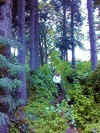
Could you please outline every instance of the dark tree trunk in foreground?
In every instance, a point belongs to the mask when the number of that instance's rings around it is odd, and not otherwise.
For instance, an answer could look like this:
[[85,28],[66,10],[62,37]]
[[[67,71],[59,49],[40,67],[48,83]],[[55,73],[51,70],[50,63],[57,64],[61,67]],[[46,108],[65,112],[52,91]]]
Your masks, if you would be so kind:
[[[12,22],[12,1],[10,0],[5,0],[4,4],[1,4],[1,1],[0,4],[0,36],[7,37],[7,38],[11,38],[12,36],[11,32],[12,24],[11,26]],[[0,54],[2,54],[8,58],[10,57],[10,47],[6,46],[3,46],[2,49],[0,47]]]
[[40,64],[39,61],[39,40],[38,25],[38,0],[31,0],[31,18],[30,33],[30,67],[32,72],[38,70]]
[[90,43],[91,53],[91,70],[95,70],[96,69],[98,64],[97,57],[96,44],[96,38],[94,24],[93,8],[92,0],[87,0],[87,4],[88,16],[89,30]]
[[[18,0],[18,37],[20,44],[21,42],[22,47],[18,49],[18,62],[25,67],[25,60],[26,53],[25,38],[25,0]],[[19,89],[19,99],[20,97],[23,101],[24,99],[23,104],[23,105],[26,104],[27,99],[26,86],[26,72],[24,67],[24,70],[22,71],[18,74],[18,78],[22,81],[22,84],[20,88]]]
[[73,5],[73,1],[72,0],[71,9],[71,38],[72,52],[72,65],[74,69],[75,67],[75,50],[74,37],[74,14],[73,7],[74,9]]
[[[3,4],[0,0],[0,36],[7,38],[9,38],[9,40],[12,36],[11,32],[12,26],[12,1],[10,0],[5,0]],[[9,125],[8,120],[9,122],[9,117],[10,116],[6,115],[9,114],[9,109],[8,111],[9,105],[9,101],[8,103],[9,99],[5,96],[10,94],[6,92],[1,88],[0,89],[0,120],[1,118],[0,125],[0,133],[7,133],[9,130]],[[6,46],[0,45],[0,54],[4,55],[8,60],[10,57],[10,47]],[[0,77],[1,79],[3,74],[3,77],[6,76],[6,68],[3,72],[2,68],[0,71]],[[2,94],[5,98],[3,100],[2,96]],[[4,96],[3,94],[4,92]],[[6,114],[4,113],[8,113]]]

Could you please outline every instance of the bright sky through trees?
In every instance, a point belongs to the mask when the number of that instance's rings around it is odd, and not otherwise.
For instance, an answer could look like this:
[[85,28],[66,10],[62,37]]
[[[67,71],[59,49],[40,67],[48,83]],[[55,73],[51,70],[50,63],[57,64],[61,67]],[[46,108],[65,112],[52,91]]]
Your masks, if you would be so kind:
[[[89,48],[90,45],[88,41],[83,41],[83,44],[87,50],[88,51],[84,50],[85,51],[82,50],[78,47],[77,46],[75,50],[76,52],[75,51],[76,56],[76,60],[81,60],[86,61],[90,59],[90,54],[89,50],[88,52]],[[87,18],[86,18],[83,23],[82,30],[82,34],[83,32],[86,38],[88,37],[87,31],[88,32]],[[87,17],[87,13],[86,0],[81,0],[82,4],[81,3],[82,8],[82,12],[84,17]],[[68,51],[69,55],[68,53],[69,57],[68,57],[70,61],[72,59],[71,55],[72,55],[70,50]],[[39,0],[40,3],[42,0]]]
[[[90,46],[89,41],[85,40],[83,40],[83,44],[86,50],[82,50],[78,47],[77,46],[75,50],[76,52],[75,51],[76,56],[76,60],[81,60],[86,61],[90,59],[90,55],[89,48]],[[82,9],[82,13],[85,18],[84,23],[83,21],[82,32],[84,34],[85,38],[88,38],[88,28],[89,30],[87,23],[87,13],[86,0],[81,0],[82,4],[81,3]],[[16,56],[17,54],[17,48],[16,50],[12,48],[11,50],[13,54],[14,52]],[[68,57],[70,61],[72,59],[71,54],[72,56],[70,49],[68,52],[69,53],[69,57]],[[40,3],[42,0],[39,0]]]
[[[85,40],[83,40],[83,44],[86,50],[81,50],[80,48],[76,47],[76,53],[75,51],[76,55],[76,59],[77,59],[81,60],[86,61],[90,59],[90,55],[89,48],[90,46],[89,41]],[[85,19],[82,26],[82,32],[84,35],[86,39],[88,36],[88,34],[87,34],[89,27],[88,29],[87,20],[87,11],[86,4],[86,0],[81,0],[82,4],[81,3],[82,9],[82,13],[85,18]]]

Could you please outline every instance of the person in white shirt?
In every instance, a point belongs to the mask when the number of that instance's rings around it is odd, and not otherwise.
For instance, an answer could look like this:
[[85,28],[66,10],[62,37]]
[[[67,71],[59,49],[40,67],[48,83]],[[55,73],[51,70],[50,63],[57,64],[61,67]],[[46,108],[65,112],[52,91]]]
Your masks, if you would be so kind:
[[61,95],[62,91],[61,82],[61,75],[59,70],[53,78],[53,82],[57,85],[58,89],[58,95]]

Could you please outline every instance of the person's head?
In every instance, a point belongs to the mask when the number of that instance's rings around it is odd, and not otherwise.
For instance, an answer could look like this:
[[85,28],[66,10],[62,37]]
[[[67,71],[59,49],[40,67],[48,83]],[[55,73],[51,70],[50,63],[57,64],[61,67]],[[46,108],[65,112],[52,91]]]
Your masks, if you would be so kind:
[[61,74],[59,70],[56,74],[57,76],[61,76],[59,75]]

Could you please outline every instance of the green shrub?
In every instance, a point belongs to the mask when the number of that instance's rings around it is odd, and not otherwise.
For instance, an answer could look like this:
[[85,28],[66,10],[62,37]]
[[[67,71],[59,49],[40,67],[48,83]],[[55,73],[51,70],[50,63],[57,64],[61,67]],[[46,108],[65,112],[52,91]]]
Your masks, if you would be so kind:
[[89,62],[87,61],[83,61],[81,62],[77,62],[76,64],[76,68],[77,72],[82,74],[85,73],[90,72],[90,68],[91,68],[90,64],[90,60]]
[[[66,124],[66,119],[65,115],[68,110],[68,105],[66,101],[64,101],[60,104],[57,104],[57,107],[52,106],[48,101],[40,100],[42,99],[38,99],[34,101],[31,101],[29,105],[26,106],[25,111],[28,117],[29,129],[35,129],[33,130],[37,133],[41,132],[42,133],[49,133],[47,132],[54,133],[64,133],[68,127]],[[33,119],[34,116],[34,121]]]
[[0,88],[2,88],[9,91],[12,91],[17,88],[21,85],[21,81],[16,79],[12,80],[9,78],[1,78],[0,81]]
[[30,93],[34,93],[35,91],[36,95],[37,93],[39,97],[43,97],[48,99],[52,99],[53,98],[56,93],[57,95],[57,90],[55,85],[52,80],[52,74],[51,76],[49,72],[48,74],[49,70],[48,72],[49,67],[47,70],[47,66],[45,69],[45,65],[44,67],[41,67],[39,71],[35,72],[30,78],[30,87],[32,92]]
[[[92,94],[90,95],[91,94],[85,95],[84,92],[84,88],[86,87],[81,86],[79,82],[75,82],[74,84],[74,88],[71,90],[69,90],[69,93],[70,99],[73,99],[74,103],[71,107],[73,111],[72,117],[76,118],[75,119],[75,121],[78,127],[80,127],[82,129],[83,133],[90,132],[91,132],[93,128],[99,130],[97,131],[100,132],[98,124],[99,123],[100,113],[100,108],[99,104],[96,104],[95,102]],[[93,127],[92,126],[93,124]]]
[[1,51],[0,58],[0,72],[1,70],[0,77],[0,98],[1,102],[0,106],[2,106],[2,110],[4,107],[6,110],[5,106],[7,106],[8,114],[13,113],[13,112],[16,108],[20,101],[17,96],[18,96],[18,92],[16,95],[17,90],[21,85],[21,81],[17,79],[18,75],[19,72],[21,71],[25,71],[25,68],[19,64],[18,64],[17,59],[15,63],[11,58],[9,59],[6,58],[6,56],[5,52],[7,51],[3,51],[6,49],[4,48],[10,47],[8,48],[12,47],[17,48],[20,46],[22,48],[21,44],[19,42],[6,38],[0,36],[0,53]]
[[90,93],[91,91],[94,96],[94,99],[96,103],[100,103],[100,67],[98,67],[98,69],[91,73],[90,77],[88,79],[87,83],[87,87],[90,88]]

